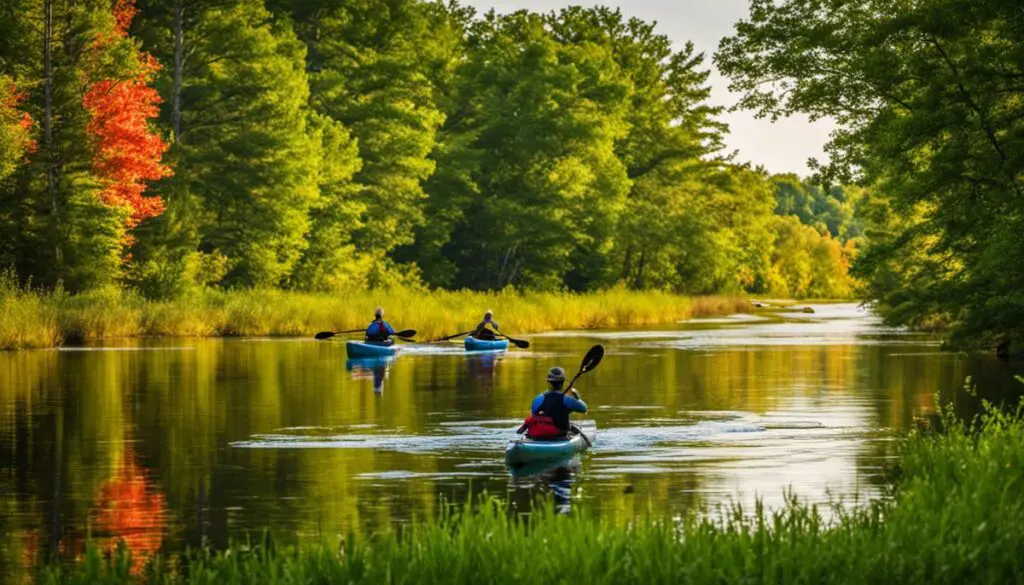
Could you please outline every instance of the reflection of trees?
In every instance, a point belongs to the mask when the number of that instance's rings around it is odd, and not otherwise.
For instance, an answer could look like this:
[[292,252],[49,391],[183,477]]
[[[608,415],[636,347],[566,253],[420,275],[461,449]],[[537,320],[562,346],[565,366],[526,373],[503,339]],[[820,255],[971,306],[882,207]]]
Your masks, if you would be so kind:
[[93,514],[98,537],[107,539],[105,548],[111,551],[122,545],[132,554],[132,570],[137,570],[160,549],[167,527],[167,511],[164,496],[156,490],[151,481],[136,462],[134,454],[129,450],[124,456],[113,477],[101,485]]
[[[175,525],[174,537],[192,545],[222,545],[242,530],[272,526],[276,535],[310,539],[381,528],[400,520],[431,515],[441,498],[456,503],[470,501],[478,492],[505,493],[507,481],[500,469],[500,440],[494,445],[494,467],[470,467],[494,474],[487,477],[436,477],[464,462],[448,453],[419,454],[372,449],[233,449],[228,444],[262,434],[283,432],[319,435],[390,433],[407,435],[437,432],[439,422],[456,418],[521,419],[552,364],[573,369],[593,339],[545,339],[541,350],[562,352],[562,357],[500,355],[500,366],[463,356],[399,356],[388,373],[387,392],[378,397],[344,371],[344,347],[329,343],[187,340],[188,351],[85,353],[29,352],[0,356],[0,582],[16,582],[11,567],[55,553],[77,554],[90,522],[108,539],[122,533],[136,553],[148,554]],[[933,350],[919,346],[801,346],[682,351],[639,348],[630,340],[609,343],[609,356],[577,384],[600,428],[643,424],[643,417],[663,417],[678,425],[693,411],[726,410],[764,414],[797,407],[824,411],[842,404],[858,427],[907,429],[916,416],[935,408],[933,392],[956,398],[966,414],[974,403],[955,392],[970,372],[984,397],[1023,388],[1012,383],[1006,365],[954,354],[892,356]],[[573,480],[585,507],[622,521],[652,510],[679,513],[719,499],[736,483],[735,467],[683,461],[668,465],[669,473],[632,473],[628,466],[607,474],[600,455],[584,458],[583,472]],[[873,483],[892,443],[866,439],[842,465],[856,465],[858,477]],[[144,510],[163,520],[159,531],[131,515],[146,516]],[[416,474],[408,480],[374,477],[396,469]],[[656,411],[616,409],[636,405],[657,405]],[[531,494],[512,496],[526,506]],[[123,510],[116,502],[136,502]],[[127,434],[137,441],[127,448]]]

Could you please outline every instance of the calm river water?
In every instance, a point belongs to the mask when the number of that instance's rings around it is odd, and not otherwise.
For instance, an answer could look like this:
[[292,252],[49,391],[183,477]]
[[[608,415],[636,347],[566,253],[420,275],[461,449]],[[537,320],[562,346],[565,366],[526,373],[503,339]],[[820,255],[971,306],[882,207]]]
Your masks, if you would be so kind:
[[[879,495],[898,435],[912,426],[915,417],[936,411],[935,392],[968,414],[978,401],[960,391],[969,375],[984,396],[998,398],[1020,393],[1012,375],[1023,373],[1024,365],[1000,363],[985,356],[943,353],[933,339],[886,328],[856,305],[818,305],[816,314],[759,314],[693,321],[668,328],[621,331],[558,332],[529,337],[534,347],[500,354],[465,354],[461,347],[411,346],[386,367],[346,363],[343,343],[293,339],[129,340],[85,348],[0,354],[0,579],[55,552],[66,558],[79,555],[84,541],[122,538],[139,553],[205,543],[218,546],[268,527],[280,539],[295,541],[376,529],[432,513],[445,501],[463,502],[484,490],[526,508],[539,494],[551,492],[561,506],[622,517],[653,509],[678,512],[730,502],[779,504],[788,488],[807,501],[864,498]],[[573,465],[539,477],[512,479],[501,454],[552,364],[574,372],[583,354],[594,342],[606,345],[605,361],[576,385],[592,411],[580,420],[597,429],[596,448]]]

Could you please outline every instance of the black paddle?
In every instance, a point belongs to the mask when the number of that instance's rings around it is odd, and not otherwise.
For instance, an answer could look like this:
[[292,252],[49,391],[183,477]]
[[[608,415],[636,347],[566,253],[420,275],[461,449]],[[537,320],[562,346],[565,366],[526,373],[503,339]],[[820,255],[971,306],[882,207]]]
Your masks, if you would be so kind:
[[356,333],[365,331],[365,329],[353,329],[355,330],[340,331],[336,332],[332,331],[322,331],[315,334],[315,339],[320,340],[324,340],[329,339],[337,335],[344,334]]
[[474,332],[473,330],[464,332],[451,335],[434,340],[430,342],[438,342],[447,341],[455,338],[464,336],[470,334]]
[[[596,368],[603,358],[604,350],[603,346],[599,345],[594,345],[587,353],[584,357],[581,363],[580,369],[563,390],[563,395],[573,388],[572,387],[576,380],[583,374]],[[592,442],[579,427],[575,425],[571,425],[571,429],[578,433],[590,449],[592,446]]]
[[583,374],[596,368],[602,359],[604,354],[604,348],[600,345],[594,345],[587,353],[584,357],[581,363],[580,369],[563,390],[563,394],[569,391],[576,380]]
[[[344,334],[365,332],[365,329],[357,329],[355,330],[351,330],[335,332],[327,331],[320,332],[315,335],[316,340],[322,340],[329,339],[337,335]],[[411,330],[405,330],[399,331],[394,334],[395,337],[404,339],[403,341],[413,341],[410,339],[405,339],[415,337],[417,331],[409,329]]]
[[497,333],[505,338],[517,347],[522,349],[526,349],[530,347],[530,343],[528,341],[516,339],[502,333]]

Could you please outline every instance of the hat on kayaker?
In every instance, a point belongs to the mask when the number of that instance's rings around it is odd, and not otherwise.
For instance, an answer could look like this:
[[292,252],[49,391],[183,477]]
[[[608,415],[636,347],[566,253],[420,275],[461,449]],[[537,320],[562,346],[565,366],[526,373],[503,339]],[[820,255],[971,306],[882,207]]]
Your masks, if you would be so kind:
[[564,370],[560,367],[556,367],[549,369],[546,379],[548,382],[561,383],[565,381],[565,374]]
[[384,311],[382,307],[377,307],[374,312],[375,319],[376,318],[382,318],[384,314]]
[[484,320],[487,321],[491,320],[493,317],[493,313],[491,310],[487,310],[484,316]]

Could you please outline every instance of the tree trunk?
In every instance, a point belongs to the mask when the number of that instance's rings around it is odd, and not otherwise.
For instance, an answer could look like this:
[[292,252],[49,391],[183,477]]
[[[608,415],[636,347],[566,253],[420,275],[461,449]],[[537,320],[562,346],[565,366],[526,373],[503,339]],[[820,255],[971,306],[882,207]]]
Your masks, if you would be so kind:
[[634,288],[640,290],[644,288],[644,275],[646,255],[646,250],[642,250],[639,258],[636,278],[634,282]]
[[631,269],[633,246],[629,245],[627,247],[623,262],[620,279],[624,282],[628,282],[629,274]]
[[182,103],[183,69],[184,64],[183,45],[184,13],[183,0],[175,0],[174,13],[174,51],[173,82],[171,102],[172,110],[171,114],[172,120],[172,143],[180,143],[181,131]]
[[53,238],[55,259],[57,266],[62,262],[62,250],[60,244],[60,212],[56,182],[55,154],[53,136],[53,86],[52,63],[53,27],[53,0],[44,0],[44,33],[43,38],[44,48],[43,78],[44,84],[44,117],[43,121],[46,174],[46,189],[50,204],[51,218],[55,229],[50,233]]

